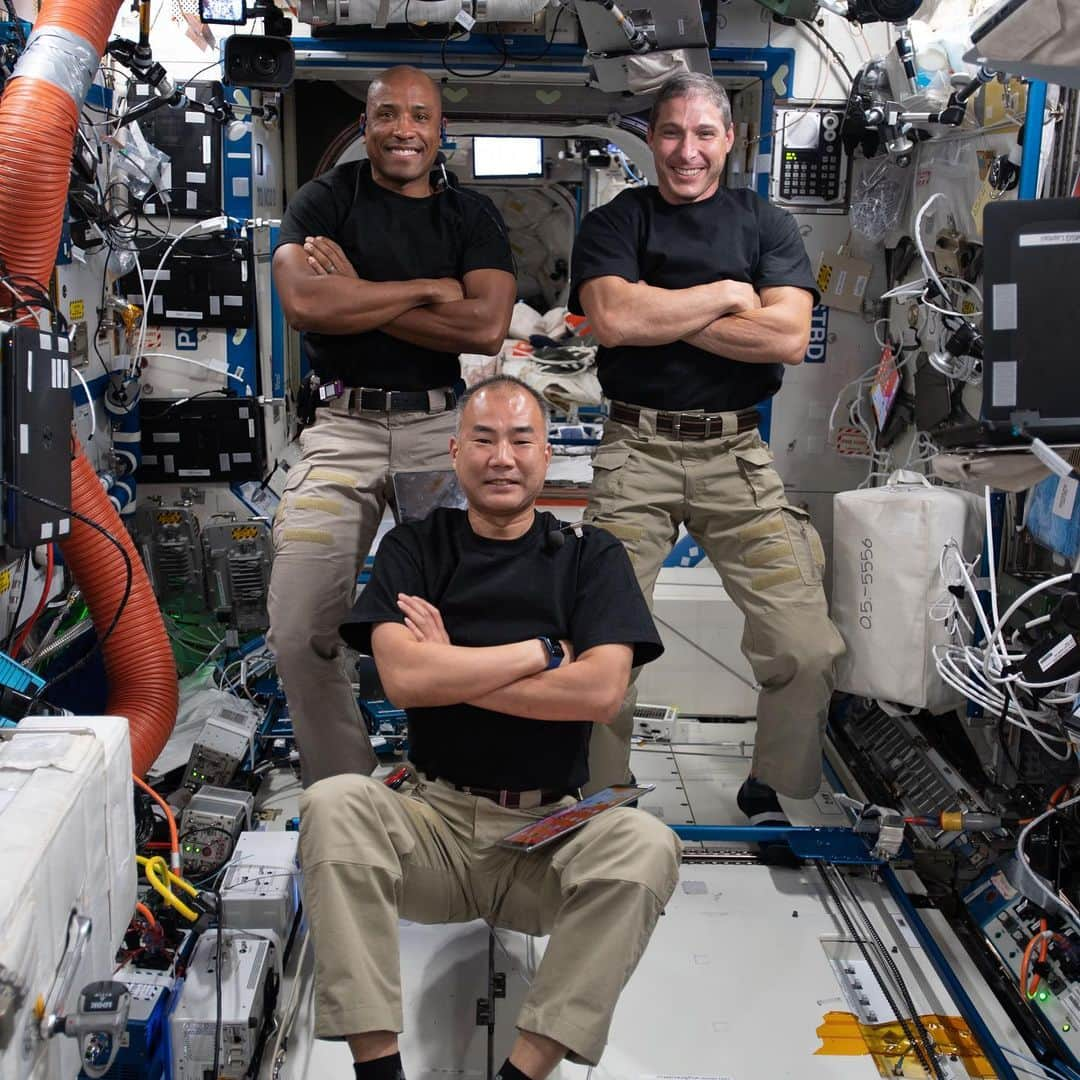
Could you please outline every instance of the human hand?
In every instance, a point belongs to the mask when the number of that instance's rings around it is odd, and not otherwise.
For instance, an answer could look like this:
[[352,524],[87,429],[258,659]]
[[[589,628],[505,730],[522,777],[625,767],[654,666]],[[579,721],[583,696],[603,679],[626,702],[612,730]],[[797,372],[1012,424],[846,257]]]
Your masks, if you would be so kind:
[[452,644],[444,626],[439,609],[421,597],[404,594],[398,594],[397,604],[405,616],[405,625],[413,634],[417,641],[444,644]]
[[725,310],[720,314],[737,314],[756,309],[761,307],[760,299],[752,284],[731,280],[725,280],[718,283],[724,287],[724,304]]
[[317,276],[333,275],[358,279],[358,274],[343,250],[335,241],[323,236],[305,238],[304,248],[309,266]]
[[461,282],[454,278],[447,278],[430,279],[431,290],[429,303],[433,304],[458,302],[464,299],[464,292]]

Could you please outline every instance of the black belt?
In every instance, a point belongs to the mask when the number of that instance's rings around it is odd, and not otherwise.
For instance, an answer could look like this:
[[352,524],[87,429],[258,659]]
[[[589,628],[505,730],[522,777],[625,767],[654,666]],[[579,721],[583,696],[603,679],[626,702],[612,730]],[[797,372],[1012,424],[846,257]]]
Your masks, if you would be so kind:
[[486,798],[504,807],[527,809],[556,802],[570,794],[577,794],[566,789],[534,789],[522,791],[516,791],[501,789],[489,789],[472,786],[453,784],[456,790],[469,794]]
[[396,412],[409,411],[424,412],[453,410],[464,389],[464,383],[460,382],[450,388],[437,388],[437,393],[444,395],[444,407],[432,409],[430,391],[404,391],[359,387],[343,387],[341,393],[320,402],[320,406],[328,405],[335,400],[341,400],[344,407],[350,410],[361,411]]
[[[657,411],[655,428],[658,433],[686,439],[703,439],[738,434],[758,428],[761,418],[760,413],[755,407],[731,413],[697,413]],[[643,410],[639,407],[612,401],[609,413],[611,419],[630,426],[637,426]],[[724,431],[724,417],[735,417],[735,430]]]

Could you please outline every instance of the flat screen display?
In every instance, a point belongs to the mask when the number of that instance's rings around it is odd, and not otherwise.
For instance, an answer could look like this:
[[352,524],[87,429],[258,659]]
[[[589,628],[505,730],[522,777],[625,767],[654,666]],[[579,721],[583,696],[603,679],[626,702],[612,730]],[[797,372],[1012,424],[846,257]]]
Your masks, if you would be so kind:
[[215,24],[240,25],[246,21],[245,0],[200,0],[199,9],[201,22]]
[[476,136],[473,141],[473,173],[476,178],[539,177],[543,176],[543,141],[541,137],[494,137]]

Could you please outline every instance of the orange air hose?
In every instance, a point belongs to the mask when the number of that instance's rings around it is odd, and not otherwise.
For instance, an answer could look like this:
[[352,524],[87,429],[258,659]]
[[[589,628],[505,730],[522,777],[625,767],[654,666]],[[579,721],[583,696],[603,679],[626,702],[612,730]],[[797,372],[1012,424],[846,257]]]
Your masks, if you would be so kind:
[[[178,686],[174,659],[160,611],[136,549],[81,448],[72,463],[72,507],[97,522],[119,540],[132,562],[132,589],[120,619],[102,650],[109,684],[108,712],[127,717],[131,726],[132,772],[144,776],[167,740],[174,726],[178,703]],[[123,596],[126,577],[125,562],[115,546],[89,526],[74,519],[69,537],[60,544],[65,558],[81,588],[99,634],[109,626]]]
[[[0,104],[0,252],[10,274],[28,276],[45,286],[51,277],[60,238],[68,185],[69,164],[82,101],[40,74],[50,65],[38,65],[35,58],[45,52],[34,43],[35,36],[56,32],[51,43],[52,55],[63,54],[63,78],[84,87],[103,52],[122,0],[46,0],[35,21],[30,44],[5,87]],[[132,563],[132,588],[124,612],[102,648],[109,685],[108,711],[129,719],[134,773],[144,774],[162,749],[175,723],[178,695],[175,667],[163,621],[144,568],[122,522],[106,496],[81,448],[76,445],[72,469],[72,509],[101,525],[123,545]],[[126,575],[123,557],[105,537],[76,519],[70,535],[59,546],[86,600],[99,635],[110,625],[123,595]]]

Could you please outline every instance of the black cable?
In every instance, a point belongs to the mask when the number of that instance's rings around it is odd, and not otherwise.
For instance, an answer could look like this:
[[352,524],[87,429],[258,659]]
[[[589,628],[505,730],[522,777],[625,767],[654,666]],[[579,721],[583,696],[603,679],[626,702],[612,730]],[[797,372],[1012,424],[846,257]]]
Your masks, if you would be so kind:
[[203,391],[178,400],[169,405],[160,413],[153,418],[159,420],[166,416],[174,410],[188,404],[192,401],[208,396],[220,394],[230,399],[238,396],[232,388],[228,387],[216,388]]
[[125,562],[125,587],[116,611],[105,633],[98,636],[92,648],[80,659],[37,689],[29,702],[29,710],[51,689],[58,683],[83,667],[98,649],[102,648],[115,629],[130,597],[133,579],[133,565],[130,557],[120,540],[98,523],[71,508],[28,491],[0,478],[0,485],[30,500],[59,511],[83,523],[98,532],[117,548]]
[[998,739],[1005,754],[1007,762],[1012,766],[1018,780],[1020,779],[1020,765],[1014,760],[1005,735],[1005,730],[1010,702],[1006,695],[1004,702],[1002,711],[998,719],[997,730]]
[[[917,1054],[923,1067],[938,1080],[943,1080],[935,1055],[924,1046],[921,1041],[917,1040],[908,1025],[908,1021],[902,1014],[884,980],[879,979],[878,984],[889,1007],[896,1017],[912,1050]],[[869,969],[874,972],[876,968],[864,938],[857,930],[829,875],[824,863],[818,860],[817,868],[850,935],[856,944]]]
[[452,28],[442,40],[440,50],[440,62],[442,66],[449,74],[459,78],[470,79],[487,78],[499,73],[505,68],[510,58],[510,54],[504,38],[500,37],[501,58],[497,66],[488,71],[472,73],[456,70],[450,66],[446,53],[447,45],[455,36]]
[[[177,90],[184,94],[189,86],[203,73],[213,68],[221,66],[221,60],[219,59],[202,67],[186,80],[177,86]],[[250,32],[254,31],[254,22]]]
[[107,239],[106,244],[108,250],[104,262],[101,282],[100,299],[98,307],[98,324],[95,329],[92,343],[94,351],[104,372],[107,376],[112,374],[100,350],[99,339],[101,335],[101,322],[106,312],[106,298],[108,271],[108,266],[113,250],[112,244]]
[[[13,304],[6,310],[12,313],[22,309],[30,311],[39,308],[49,311],[53,315],[52,323],[55,332],[68,333],[68,322],[56,306],[47,289],[39,282],[25,274],[11,274],[5,263],[0,258],[0,282],[11,292]],[[25,295],[22,300],[14,296],[15,292]]]
[[535,56],[523,56],[513,55],[512,57],[515,61],[532,62],[537,62],[545,58],[548,54],[555,40],[555,38],[562,15],[568,9],[564,6],[559,8],[554,20],[551,31],[551,36],[547,41],[543,50]]
[[[933,1067],[933,1072],[937,1080],[945,1080],[935,1053],[936,1046],[925,1026],[908,989],[892,957],[882,941],[873,923],[866,915],[862,914],[866,929],[882,960],[892,976],[919,1036],[930,1057]],[[837,869],[838,875],[844,883],[846,889],[853,902],[857,902],[850,885]]]
[[849,92],[855,83],[855,79],[839,52],[813,22],[806,20],[800,20],[800,24],[810,31],[833,56],[844,72],[850,83]]

